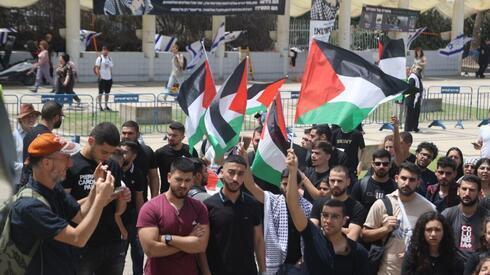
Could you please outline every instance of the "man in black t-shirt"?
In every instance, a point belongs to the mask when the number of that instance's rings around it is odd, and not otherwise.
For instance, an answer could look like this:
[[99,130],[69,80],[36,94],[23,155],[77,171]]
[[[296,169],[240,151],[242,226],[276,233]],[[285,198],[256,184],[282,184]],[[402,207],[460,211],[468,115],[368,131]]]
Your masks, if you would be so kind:
[[428,142],[423,142],[418,145],[416,152],[416,161],[415,163],[419,168],[421,172],[420,176],[421,182],[416,191],[421,195],[425,197],[426,195],[428,185],[429,186],[437,183],[437,178],[434,172],[427,168],[434,159],[438,154],[438,149],[436,145],[432,143]]
[[390,177],[389,172],[392,164],[390,153],[384,149],[379,149],[372,153],[372,174],[366,176],[355,184],[352,190],[351,196],[362,204],[368,212],[372,205],[377,199],[383,198],[386,195],[394,192],[397,188],[396,182]]
[[312,150],[311,158],[312,162],[312,167],[308,167],[305,169],[304,176],[307,180],[303,180],[304,190],[304,198],[312,203],[316,199],[321,197],[320,191],[317,189],[320,183],[328,174],[330,169],[329,162],[332,152],[332,147],[330,143],[319,141],[314,144]]
[[[323,141],[332,144],[332,133],[330,127],[326,124],[319,124],[311,128],[310,134],[311,142],[314,144],[319,141]],[[334,147],[333,148],[329,162],[329,166],[331,167],[339,165],[347,166],[347,156],[344,152]],[[306,163],[308,166],[312,166],[311,157],[311,150],[310,153],[306,155]],[[354,171],[350,171],[351,173]]]
[[143,268],[144,254],[140,243],[138,239],[136,225],[138,213],[144,202],[143,193],[147,178],[134,163],[134,161],[137,157],[139,147],[137,143],[130,141],[123,141],[120,146],[123,156],[123,162],[122,169],[123,173],[122,180],[126,186],[131,190],[131,201],[127,203],[127,208],[123,215],[124,226],[127,228],[128,236],[125,251],[127,254],[127,250],[130,244],[131,246],[131,255],[133,274],[136,275],[143,274]]
[[139,126],[135,121],[127,121],[122,124],[121,130],[121,141],[126,141],[128,140],[134,142],[138,145],[137,157],[134,161],[134,165],[139,168],[146,177],[145,185],[143,187],[143,196],[145,203],[148,199],[148,185],[149,185],[152,198],[159,194],[159,180],[157,168],[154,156],[154,152],[151,147],[144,144],[139,143],[138,139],[140,135]]
[[[106,170],[111,171],[115,178],[114,187],[116,188],[121,186],[122,171],[116,162],[108,160],[119,144],[119,133],[117,127],[111,123],[107,122],[103,122],[94,127],[89,136],[87,142],[80,152],[71,157],[73,165],[67,172],[66,180],[61,183],[67,193],[69,193],[83,206],[94,184],[95,180],[100,176],[95,174],[97,167],[102,167]],[[124,267],[124,250],[125,242],[121,240],[121,235],[114,218],[117,201],[113,200],[103,210],[102,215],[93,235],[89,240],[86,246],[81,250],[80,261],[80,265],[78,271],[80,275],[99,274],[121,274]],[[125,191],[124,198],[119,194],[117,200],[123,200],[127,197],[129,192]]]
[[339,126],[333,124],[332,128],[336,130],[332,130],[332,145],[337,148],[343,149],[343,151],[346,155],[347,159],[347,166],[350,171],[359,171],[358,167],[359,161],[359,156],[361,156],[365,146],[363,135],[359,130],[355,129],[350,132],[345,133],[341,130]]
[[326,202],[333,200],[337,200],[343,202],[346,211],[345,215],[347,219],[341,231],[349,238],[355,241],[359,238],[367,213],[362,204],[352,198],[347,194],[347,190],[350,184],[350,179],[348,175],[348,169],[343,166],[335,166],[329,171],[328,181],[332,197],[330,198],[325,197],[315,200],[310,216],[311,221],[318,226],[320,223],[322,210]]
[[[62,105],[54,101],[48,101],[43,105],[41,113],[41,121],[26,134],[23,140],[23,161],[25,161],[28,156],[28,148],[32,141],[39,135],[45,133],[50,133],[54,129],[60,128],[62,121],[63,114]],[[32,174],[31,167],[27,165],[24,165],[20,182],[21,186],[27,184]]]
[[155,163],[159,170],[160,174],[160,193],[163,193],[167,191],[169,187],[169,184],[167,180],[167,176],[170,171],[170,167],[172,162],[177,159],[183,157],[198,157],[195,149],[191,154],[189,149],[190,149],[188,145],[183,143],[182,142],[185,136],[185,128],[183,124],[178,122],[172,122],[168,127],[167,134],[168,144],[156,150],[155,155]]
[[296,178],[298,166],[297,159],[292,150],[288,150],[288,154],[286,161],[289,171],[289,181],[287,185],[287,206],[295,227],[302,234],[304,245],[304,261],[307,274],[316,275],[331,275],[336,274],[351,275],[364,274],[368,268],[367,251],[358,243],[347,238],[342,232],[342,227],[346,223],[347,219],[345,207],[343,202],[334,199],[325,203],[321,212],[320,223],[320,228],[316,226],[308,219],[299,206],[299,195],[296,191],[298,187]]

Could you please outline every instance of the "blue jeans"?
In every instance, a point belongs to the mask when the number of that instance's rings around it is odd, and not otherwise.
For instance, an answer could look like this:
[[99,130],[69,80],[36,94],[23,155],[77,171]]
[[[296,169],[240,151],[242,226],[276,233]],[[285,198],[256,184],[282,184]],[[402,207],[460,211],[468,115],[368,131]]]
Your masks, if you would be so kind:
[[125,255],[124,249],[126,245],[124,241],[108,244],[84,248],[81,252],[80,259],[79,275],[123,275]]

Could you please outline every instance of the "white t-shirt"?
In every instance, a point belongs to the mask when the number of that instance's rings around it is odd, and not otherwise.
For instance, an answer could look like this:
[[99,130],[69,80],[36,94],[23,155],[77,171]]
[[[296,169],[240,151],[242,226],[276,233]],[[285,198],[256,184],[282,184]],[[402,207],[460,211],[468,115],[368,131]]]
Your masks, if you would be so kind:
[[109,56],[105,57],[102,55],[101,55],[96,59],[95,66],[99,66],[100,78],[106,80],[111,80],[112,78],[111,70],[113,66],[113,63],[110,57]]
[[490,125],[485,125],[480,127],[479,138],[482,142],[482,146],[480,152],[481,159],[482,158],[490,158]]

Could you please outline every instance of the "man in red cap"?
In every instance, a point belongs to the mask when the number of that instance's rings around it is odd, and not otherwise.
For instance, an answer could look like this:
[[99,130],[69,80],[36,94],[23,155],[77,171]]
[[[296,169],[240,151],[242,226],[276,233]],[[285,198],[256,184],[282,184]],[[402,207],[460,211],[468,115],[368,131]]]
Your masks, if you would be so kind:
[[[81,207],[73,197],[65,192],[59,182],[66,178],[66,171],[72,164],[70,155],[80,150],[76,144],[68,143],[51,133],[44,133],[35,138],[29,146],[27,162],[31,164],[33,180],[28,183],[26,187],[43,197],[46,202],[34,197],[20,197],[13,203],[10,224],[11,239],[15,245],[23,254],[35,253],[26,270],[26,274],[76,274],[77,260],[75,247],[83,247],[94,231],[97,225],[104,207],[111,201],[114,190],[114,179],[110,172],[100,165],[95,172],[96,182],[86,202]],[[41,242],[36,251],[31,251],[40,240]],[[73,227],[70,223],[78,224]]]
[[20,177],[23,165],[23,139],[30,130],[34,127],[37,122],[38,117],[42,114],[39,111],[35,110],[33,104],[21,104],[19,113],[17,117],[18,119],[18,125],[13,131],[13,135],[16,147],[16,151],[17,155],[16,161],[14,165],[15,171],[15,175],[14,182],[18,188],[20,185]]

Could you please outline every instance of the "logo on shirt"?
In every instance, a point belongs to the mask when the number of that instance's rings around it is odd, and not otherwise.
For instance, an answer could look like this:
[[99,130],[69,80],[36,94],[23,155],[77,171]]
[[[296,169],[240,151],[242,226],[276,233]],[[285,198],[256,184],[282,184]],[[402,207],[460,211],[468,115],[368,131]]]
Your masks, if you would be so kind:
[[87,174],[83,175],[80,175],[79,178],[78,185],[85,191],[90,191],[95,181],[93,174]]
[[460,243],[459,248],[462,250],[468,250],[472,251],[473,249],[473,234],[472,227],[468,225],[463,225],[462,224],[460,233],[461,231]]

